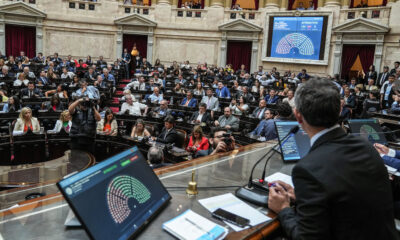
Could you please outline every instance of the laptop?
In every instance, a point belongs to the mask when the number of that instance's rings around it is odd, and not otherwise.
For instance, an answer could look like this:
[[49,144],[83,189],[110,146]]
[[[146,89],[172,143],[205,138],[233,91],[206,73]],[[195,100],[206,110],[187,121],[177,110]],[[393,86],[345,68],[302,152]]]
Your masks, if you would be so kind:
[[350,131],[353,135],[360,136],[366,139],[373,144],[375,143],[379,143],[385,145],[387,145],[387,140],[383,131],[377,119],[353,119],[348,121],[348,123]]
[[80,222],[91,239],[107,240],[112,239],[128,239],[137,235],[167,204],[172,198],[153,171],[148,165],[136,146],[135,146],[91,167],[58,182],[57,185],[73,212]]
[[[299,125],[297,121],[275,121],[275,126],[278,137],[279,145],[278,151],[281,155],[284,162],[294,162],[299,160],[303,157],[309,152],[310,148],[310,139],[307,134]],[[291,136],[284,140],[283,139],[289,132],[294,126],[299,126],[300,130],[293,136]]]

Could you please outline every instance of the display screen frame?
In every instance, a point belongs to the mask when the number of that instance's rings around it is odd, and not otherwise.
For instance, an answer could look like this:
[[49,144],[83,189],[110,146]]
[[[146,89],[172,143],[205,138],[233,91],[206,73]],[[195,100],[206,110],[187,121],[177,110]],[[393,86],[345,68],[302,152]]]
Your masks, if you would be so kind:
[[[271,13],[267,14],[265,24],[265,30],[263,46],[263,56],[262,61],[269,62],[277,62],[299,64],[324,65],[328,65],[331,39],[332,29],[332,12],[320,11],[317,12],[297,11],[293,13],[287,12]],[[323,24],[321,36],[320,51],[319,60],[305,59],[290,58],[280,57],[271,57],[273,30],[273,26],[275,17],[323,17]]]
[[[90,239],[95,239],[94,236],[93,229],[91,229],[85,224],[85,220],[80,215],[74,204],[65,191],[66,187],[78,181],[84,177],[89,175],[105,167],[113,164],[121,159],[121,157],[125,156],[129,154],[135,153],[138,158],[136,161],[142,161],[142,164],[147,164],[143,156],[136,145],[133,147],[111,157],[97,164],[82,171],[69,176],[60,181],[56,184],[58,188],[67,202],[70,208],[78,219],[82,226],[84,228]],[[161,187],[166,193],[166,199],[158,204],[157,208],[152,213],[145,221],[132,232],[130,234],[126,239],[132,239],[140,234],[143,230],[169,203],[172,198],[165,187],[157,177],[158,180],[160,181]],[[149,168],[151,167],[147,165]]]

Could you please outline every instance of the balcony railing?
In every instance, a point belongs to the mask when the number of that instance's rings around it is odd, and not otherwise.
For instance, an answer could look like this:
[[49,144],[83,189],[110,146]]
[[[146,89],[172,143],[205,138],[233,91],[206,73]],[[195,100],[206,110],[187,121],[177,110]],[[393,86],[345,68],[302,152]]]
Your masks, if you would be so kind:
[[207,11],[208,10],[200,9],[192,9],[178,8],[174,8],[176,9],[172,9],[172,13],[176,19],[182,19],[187,18],[200,19],[205,18]]
[[94,11],[97,7],[97,5],[101,5],[100,0],[66,0],[64,1],[68,2],[68,8],[71,9],[85,10]]
[[237,19],[252,20],[258,20],[259,18],[260,12],[256,10],[242,10],[238,11],[234,10],[225,10],[225,21],[233,20]]
[[24,2],[30,4],[36,4],[36,0],[6,0],[8,1],[4,0],[3,2]]
[[144,15],[149,15],[150,13],[150,11],[154,10],[154,7],[142,5],[138,5],[124,4],[120,3],[119,6],[121,8],[122,8],[124,13],[127,14],[132,14],[134,13]]
[[390,16],[391,8],[390,6],[386,6],[384,7],[378,7],[358,8],[344,9],[340,10],[340,17],[339,21],[340,23],[344,22],[348,20],[355,19],[363,17],[364,18],[371,19],[374,21],[378,21],[379,23],[388,25]]

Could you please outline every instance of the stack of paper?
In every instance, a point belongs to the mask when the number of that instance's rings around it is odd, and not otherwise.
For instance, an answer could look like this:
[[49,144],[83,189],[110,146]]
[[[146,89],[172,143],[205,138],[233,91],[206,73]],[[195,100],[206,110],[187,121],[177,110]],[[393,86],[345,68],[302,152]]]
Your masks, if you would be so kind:
[[228,231],[227,229],[213,222],[190,210],[187,211],[171,220],[163,224],[163,229],[164,229],[179,239],[186,240],[193,240],[197,239],[202,240],[206,240],[223,239],[227,235]]
[[292,187],[294,186],[292,181],[292,177],[286,174],[284,174],[280,172],[277,172],[265,178],[264,180],[268,182],[272,182],[277,181],[279,180],[288,184],[292,186]]
[[[217,209],[220,208],[244,218],[250,219],[250,226],[254,226],[267,221],[271,219],[264,214],[252,207],[233,195],[231,192],[227,194],[221,195],[205,199],[199,200],[199,203],[205,207],[205,208],[211,212],[213,212]],[[236,231],[240,231],[244,229],[233,224],[226,222],[225,223],[229,226]]]

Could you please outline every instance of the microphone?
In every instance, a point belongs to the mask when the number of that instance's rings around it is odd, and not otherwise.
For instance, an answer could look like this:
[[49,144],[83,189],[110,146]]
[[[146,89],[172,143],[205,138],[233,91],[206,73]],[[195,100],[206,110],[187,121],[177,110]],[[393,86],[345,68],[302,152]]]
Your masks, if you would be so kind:
[[[241,198],[257,205],[266,206],[267,206],[268,202],[268,196],[265,191],[266,190],[261,190],[257,187],[253,188],[253,173],[255,169],[255,168],[265,157],[279,145],[279,142],[276,144],[265,154],[254,164],[252,169],[251,172],[248,183],[244,186],[237,189],[235,193],[237,197]],[[299,129],[299,126],[294,126],[285,136],[282,140],[282,144],[293,134],[297,133]],[[273,155],[272,153],[270,157]],[[269,157],[267,161],[269,161]]]

